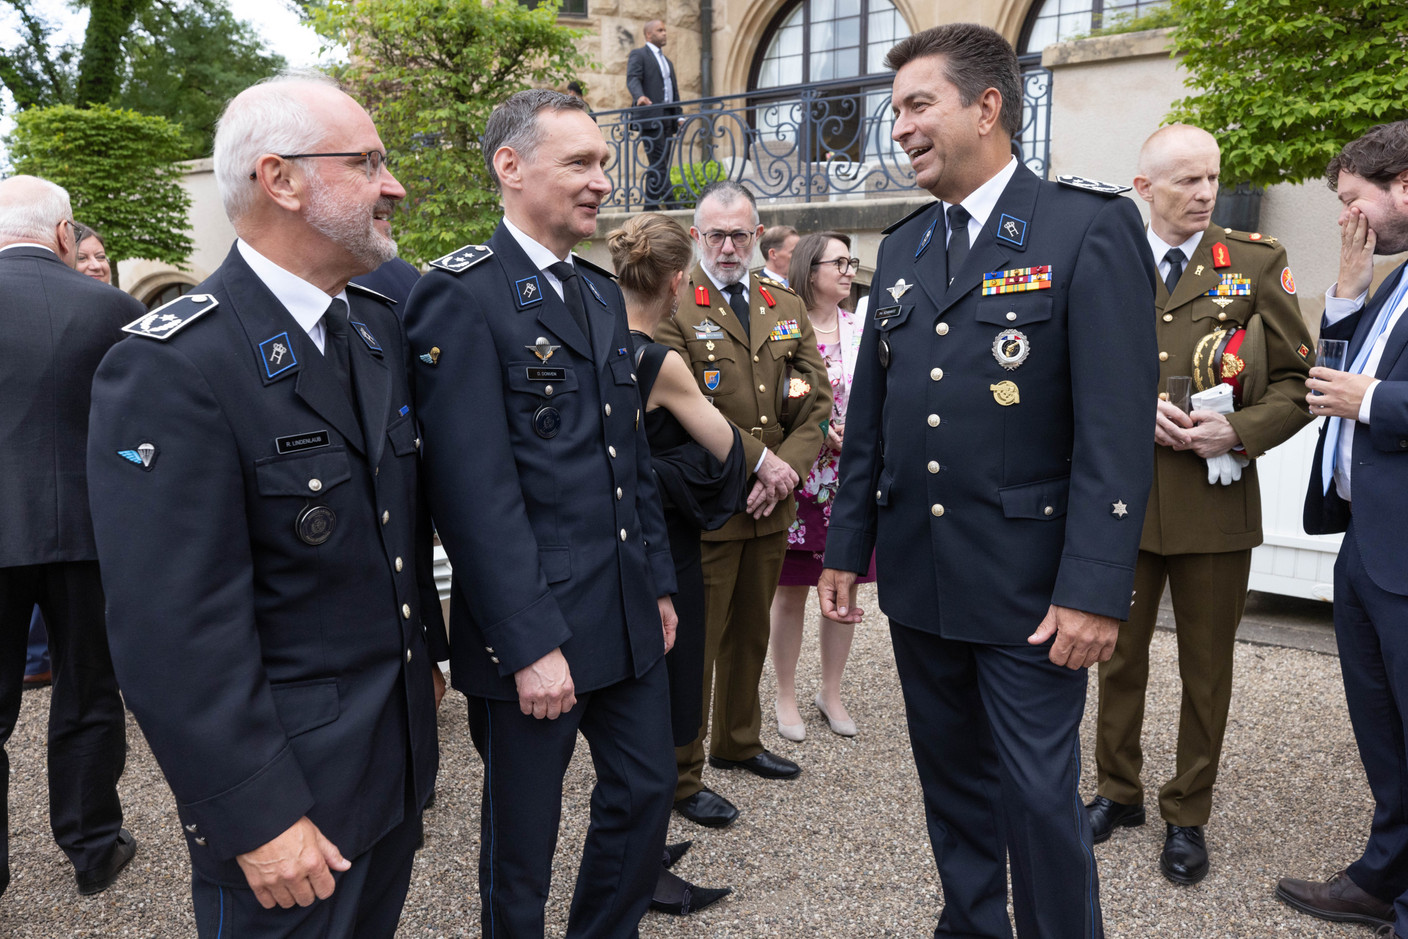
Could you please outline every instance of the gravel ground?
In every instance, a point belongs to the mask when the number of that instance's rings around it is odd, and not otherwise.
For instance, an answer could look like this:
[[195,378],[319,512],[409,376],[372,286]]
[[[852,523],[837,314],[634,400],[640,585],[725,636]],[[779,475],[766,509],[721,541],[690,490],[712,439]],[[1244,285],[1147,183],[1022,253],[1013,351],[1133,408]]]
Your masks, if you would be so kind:
[[[766,782],[743,772],[706,771],[706,781],[741,807],[741,819],[725,831],[704,830],[675,816],[670,840],[694,839],[694,847],[676,870],[697,883],[734,886],[734,895],[687,921],[650,913],[639,930],[645,939],[681,935],[712,937],[922,937],[931,934],[942,901],[927,839],[888,636],[869,586],[860,599],[873,624],[858,630],[845,687],[848,704],[862,731],[853,740],[833,736],[815,710],[805,714],[809,739],[799,745],[783,741],[769,722],[764,744],[802,764],[804,775],[792,782]],[[1098,849],[1107,935],[1113,939],[1153,934],[1180,939],[1219,937],[1366,937],[1367,928],[1322,922],[1296,913],[1273,899],[1274,881],[1284,875],[1323,877],[1359,855],[1373,807],[1351,735],[1336,658],[1314,652],[1238,643],[1235,693],[1209,839],[1213,868],[1207,880],[1192,888],[1173,886],[1157,872],[1163,832],[1155,817],[1141,829],[1122,829]],[[94,898],[77,897],[70,868],[49,835],[42,745],[48,690],[25,693],[20,723],[10,743],[12,885],[0,904],[0,936],[39,939],[82,937],[179,937],[193,935],[187,855],[170,794],[134,721],[129,724],[130,758],[121,784],[128,825],[140,841],[137,857],[113,888]],[[462,698],[452,691],[441,711],[442,767],[436,807],[427,818],[427,846],[419,856],[399,935],[405,937],[478,936],[479,907],[475,882],[480,768],[470,745]],[[1146,776],[1153,788],[1171,773],[1179,689],[1172,635],[1156,633],[1145,736]],[[570,769],[548,924],[559,936],[565,921],[591,784],[590,762],[583,745]],[[800,699],[810,700],[818,674],[813,610],[799,677]],[[1093,793],[1093,679],[1084,731],[1085,796]],[[771,711],[773,679],[769,669],[763,681],[764,714]]]

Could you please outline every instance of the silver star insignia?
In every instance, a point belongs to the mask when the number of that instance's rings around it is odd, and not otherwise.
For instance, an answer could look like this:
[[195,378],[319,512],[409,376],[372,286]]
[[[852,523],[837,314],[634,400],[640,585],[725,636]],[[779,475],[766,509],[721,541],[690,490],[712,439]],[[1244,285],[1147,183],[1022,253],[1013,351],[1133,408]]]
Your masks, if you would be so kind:
[[1123,518],[1128,514],[1127,506],[1121,499],[1112,504],[1112,512],[1116,517]]
[[906,283],[904,279],[900,277],[893,286],[887,289],[893,299],[898,300],[909,290],[912,285]]

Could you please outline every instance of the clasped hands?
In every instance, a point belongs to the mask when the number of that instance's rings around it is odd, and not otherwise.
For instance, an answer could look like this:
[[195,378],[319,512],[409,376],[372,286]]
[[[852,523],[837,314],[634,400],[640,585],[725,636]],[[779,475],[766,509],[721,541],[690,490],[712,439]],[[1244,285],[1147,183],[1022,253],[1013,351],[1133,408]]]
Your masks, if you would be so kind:
[[756,520],[770,515],[778,503],[787,498],[799,482],[799,477],[794,469],[769,449],[765,451],[763,460],[756,472],[757,479],[748,497],[745,510]]

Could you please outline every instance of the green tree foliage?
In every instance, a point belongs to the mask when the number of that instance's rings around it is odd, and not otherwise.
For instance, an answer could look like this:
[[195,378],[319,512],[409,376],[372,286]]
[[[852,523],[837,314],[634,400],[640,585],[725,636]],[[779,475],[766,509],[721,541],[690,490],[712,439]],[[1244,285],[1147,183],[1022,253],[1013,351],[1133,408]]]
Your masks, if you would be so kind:
[[89,18],[82,43],[53,44],[55,27],[34,11],[34,0],[0,0],[0,9],[7,5],[19,18],[19,42],[0,52],[0,77],[19,110],[61,104],[85,107],[99,103],[161,116],[184,126],[184,156],[195,159],[210,154],[214,122],[224,102],[247,86],[283,68],[284,59],[267,52],[250,25],[236,19],[225,0],[78,0],[75,5],[89,10]]
[[389,151],[389,165],[409,194],[393,223],[402,256],[415,263],[440,256],[468,242],[486,240],[498,219],[498,198],[484,166],[479,139],[492,108],[514,92],[529,87],[558,85],[577,75],[586,62],[573,44],[580,32],[557,26],[557,2],[528,10],[516,0],[331,0],[324,6],[310,6],[311,21],[322,36],[347,46],[350,62],[341,77],[352,96],[367,106]]
[[1318,178],[1342,145],[1376,124],[1402,118],[1408,111],[1408,5],[1399,0],[1238,0],[1234,3],[1205,0],[1172,0],[1181,21],[1173,34],[1174,50],[1182,55],[1192,95],[1176,102],[1168,119],[1197,125],[1216,135],[1221,145],[1223,180],[1264,185]]
[[183,144],[180,128],[164,118],[98,105],[88,109],[59,105],[29,108],[17,115],[15,127],[6,139],[16,171],[45,178],[68,189],[76,218],[103,231],[107,253],[118,258],[146,258],[183,266],[193,247],[187,233],[190,198],[180,185]]

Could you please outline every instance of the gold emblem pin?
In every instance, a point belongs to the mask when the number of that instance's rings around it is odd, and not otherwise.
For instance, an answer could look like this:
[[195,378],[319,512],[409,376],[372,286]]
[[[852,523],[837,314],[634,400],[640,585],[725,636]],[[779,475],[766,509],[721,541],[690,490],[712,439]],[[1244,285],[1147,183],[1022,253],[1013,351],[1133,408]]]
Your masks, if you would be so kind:
[[990,385],[990,389],[996,402],[1001,406],[1005,407],[1020,403],[1019,390],[1013,381],[1005,380],[996,384]]
[[1195,276],[1201,275],[1204,269],[1204,265],[1199,264],[1195,270]]

